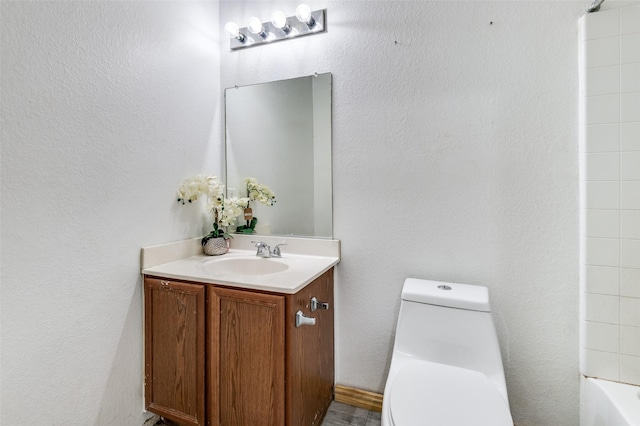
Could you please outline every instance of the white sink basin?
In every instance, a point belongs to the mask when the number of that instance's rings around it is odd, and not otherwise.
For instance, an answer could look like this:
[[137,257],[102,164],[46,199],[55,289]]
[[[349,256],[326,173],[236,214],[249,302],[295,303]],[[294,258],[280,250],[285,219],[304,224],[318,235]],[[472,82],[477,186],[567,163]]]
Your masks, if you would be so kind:
[[289,267],[285,262],[271,258],[261,258],[257,257],[247,258],[226,258],[222,257],[209,260],[200,264],[200,269],[211,273],[223,275],[264,275],[277,273],[286,271]]

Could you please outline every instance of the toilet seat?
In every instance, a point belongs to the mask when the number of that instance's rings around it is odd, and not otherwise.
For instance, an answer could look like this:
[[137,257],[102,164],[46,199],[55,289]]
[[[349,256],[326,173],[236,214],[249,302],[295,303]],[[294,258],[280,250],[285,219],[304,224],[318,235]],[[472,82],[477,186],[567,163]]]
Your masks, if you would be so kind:
[[411,360],[401,367],[394,379],[390,391],[390,417],[393,425],[398,426],[508,426],[513,426],[513,421],[510,414],[508,405],[502,396],[485,375],[479,372],[457,367],[420,360]]

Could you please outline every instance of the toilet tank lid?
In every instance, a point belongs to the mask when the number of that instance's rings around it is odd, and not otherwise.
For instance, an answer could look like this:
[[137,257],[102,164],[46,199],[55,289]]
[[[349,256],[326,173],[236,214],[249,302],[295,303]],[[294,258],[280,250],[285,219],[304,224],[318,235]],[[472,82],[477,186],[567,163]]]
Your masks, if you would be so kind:
[[403,300],[446,307],[486,312],[490,312],[488,289],[483,286],[443,282],[411,278],[406,278],[401,296]]

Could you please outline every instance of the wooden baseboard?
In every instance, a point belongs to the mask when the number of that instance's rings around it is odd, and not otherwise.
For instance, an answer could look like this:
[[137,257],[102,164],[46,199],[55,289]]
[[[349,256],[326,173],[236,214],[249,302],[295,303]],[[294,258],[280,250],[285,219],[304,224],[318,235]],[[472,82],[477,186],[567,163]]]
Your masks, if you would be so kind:
[[335,393],[334,401],[374,411],[381,412],[382,410],[382,403],[383,395],[367,391],[340,385],[335,385],[334,389]]

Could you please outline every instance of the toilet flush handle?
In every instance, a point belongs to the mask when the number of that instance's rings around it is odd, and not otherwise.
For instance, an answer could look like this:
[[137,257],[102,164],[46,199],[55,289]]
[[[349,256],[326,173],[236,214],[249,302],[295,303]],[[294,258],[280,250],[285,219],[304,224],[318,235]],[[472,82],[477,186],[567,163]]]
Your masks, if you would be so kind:
[[310,307],[311,311],[314,311],[318,309],[329,309],[329,303],[325,302],[320,302],[316,297],[312,297],[310,300]]

